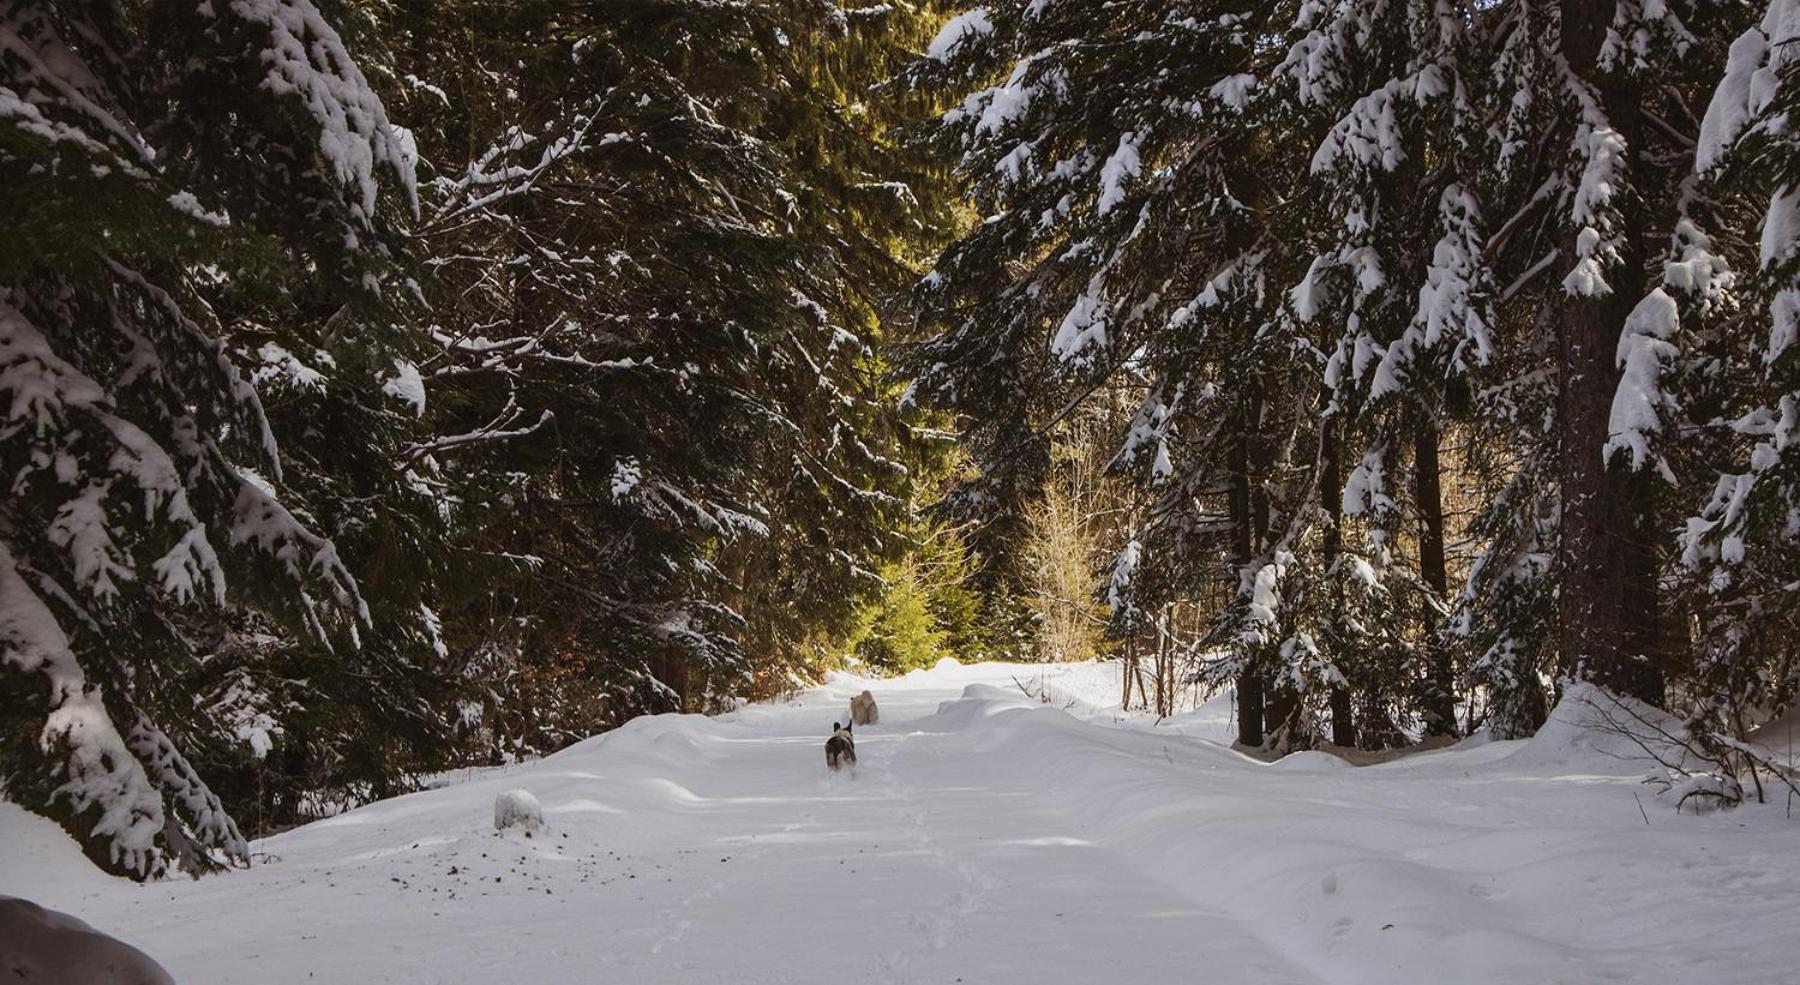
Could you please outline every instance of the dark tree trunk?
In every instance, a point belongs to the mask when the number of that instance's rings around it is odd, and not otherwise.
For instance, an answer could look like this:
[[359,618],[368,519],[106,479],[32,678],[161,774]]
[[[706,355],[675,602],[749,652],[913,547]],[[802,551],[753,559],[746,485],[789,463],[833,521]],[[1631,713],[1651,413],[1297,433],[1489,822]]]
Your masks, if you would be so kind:
[[1169,607],[1165,605],[1159,622],[1154,659],[1154,711],[1159,717],[1167,715],[1167,696],[1168,626],[1168,615]]
[[1122,663],[1123,693],[1121,707],[1121,711],[1129,711],[1131,704],[1133,677],[1137,662],[1135,643],[1135,634],[1127,635],[1125,642],[1125,651]]
[[[1259,389],[1253,407],[1252,441],[1249,448],[1250,498],[1252,528],[1258,555],[1268,552],[1271,546],[1271,506],[1267,489],[1267,481],[1273,469],[1275,449],[1265,424],[1266,404]],[[1276,739],[1277,751],[1284,753],[1293,749],[1310,745],[1310,739],[1299,734],[1302,706],[1299,693],[1284,674],[1270,681],[1269,653],[1260,654],[1264,708],[1265,747],[1270,745],[1270,738]]]
[[1255,670],[1248,670],[1239,675],[1237,689],[1238,711],[1239,719],[1238,744],[1245,748],[1260,748],[1264,741],[1264,725],[1263,718],[1264,704],[1263,683],[1261,673]]
[[[1421,577],[1440,601],[1447,594],[1447,578],[1439,453],[1440,434],[1436,421],[1427,413],[1419,412],[1414,430],[1415,460],[1415,498],[1420,520],[1419,539],[1419,561]],[[1451,652],[1438,631],[1436,610],[1428,604],[1422,614],[1426,630],[1426,679],[1422,705],[1426,736],[1456,734],[1454,679]]]
[[[1240,570],[1252,560],[1260,543],[1252,500],[1254,484],[1250,474],[1250,435],[1260,416],[1260,399],[1251,396],[1232,454],[1232,486],[1230,504],[1235,541],[1234,548],[1235,559]],[[1264,740],[1264,695],[1260,654],[1252,654],[1237,681],[1238,745],[1247,748],[1260,748]]]
[[[1334,420],[1327,424],[1322,439],[1320,497],[1329,518],[1323,532],[1324,561],[1329,571],[1339,563],[1342,551],[1342,518],[1341,425]],[[1333,745],[1354,749],[1356,741],[1351,695],[1348,684],[1338,683],[1332,685],[1329,697]],[[1344,649],[1344,600],[1341,574],[1331,579],[1330,628],[1331,657],[1342,674],[1347,654]]]
[[[1567,297],[1560,307],[1560,483],[1562,495],[1561,661],[1575,676],[1659,705],[1664,697],[1664,679],[1658,656],[1659,617],[1650,474],[1630,471],[1623,462],[1609,468],[1601,454],[1609,433],[1611,404],[1620,376],[1614,357],[1625,318],[1643,293],[1643,210],[1628,201],[1622,208],[1622,258],[1605,271],[1612,291],[1601,297]],[[1580,0],[1562,0],[1563,51],[1572,69],[1595,85],[1613,127],[1626,138],[1630,166],[1642,167],[1643,134],[1637,86],[1629,80],[1598,71],[1597,54],[1613,17],[1614,4]],[[1564,259],[1569,267],[1576,261],[1572,237]]]
[[1352,696],[1349,688],[1341,686],[1333,686],[1329,696],[1329,709],[1332,721],[1332,744],[1344,748],[1355,748],[1357,738],[1354,721]]

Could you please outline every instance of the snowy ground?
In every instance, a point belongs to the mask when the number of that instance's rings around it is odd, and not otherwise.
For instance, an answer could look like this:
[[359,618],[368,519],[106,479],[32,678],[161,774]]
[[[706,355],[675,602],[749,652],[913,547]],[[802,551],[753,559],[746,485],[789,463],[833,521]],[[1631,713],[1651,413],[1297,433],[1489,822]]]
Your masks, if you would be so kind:
[[[644,719],[523,768],[376,804],[258,843],[264,864],[230,876],[138,886],[96,874],[54,826],[0,803],[0,891],[70,912],[156,956],[183,985],[320,982],[484,983],[1053,983],[1201,981],[1227,983],[1790,983],[1800,979],[1800,825],[1777,804],[1700,817],[1678,816],[1638,785],[1644,765],[1617,758],[1598,735],[1556,723],[1531,742],[1476,745],[1358,769],[1316,752],[1264,766],[1223,748],[1229,707],[1214,703],[1162,723],[1116,714],[1117,684],[1105,667],[941,667],[890,682],[841,678],[791,704],[753,706],[719,719],[667,716]],[[864,685],[875,691],[883,722],[860,732],[855,775],[828,775],[821,746],[831,721]],[[491,830],[495,794],[521,786],[542,801],[548,824],[533,837]],[[1026,699],[1014,679],[1049,699]]]

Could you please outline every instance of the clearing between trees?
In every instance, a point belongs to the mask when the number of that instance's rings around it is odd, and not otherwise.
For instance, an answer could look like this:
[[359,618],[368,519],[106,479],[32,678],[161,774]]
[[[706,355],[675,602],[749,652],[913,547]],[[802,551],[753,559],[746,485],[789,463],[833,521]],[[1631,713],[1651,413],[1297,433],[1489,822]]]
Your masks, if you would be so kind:
[[[366,806],[253,844],[254,867],[228,878],[136,883],[99,874],[59,828],[12,805],[0,805],[0,894],[27,893],[146,950],[183,983],[602,981],[636,982],[1062,982],[1203,980],[1238,983],[1789,982],[1800,956],[1790,917],[1800,910],[1800,860],[1784,810],[1773,803],[1702,815],[1678,814],[1638,784],[1648,764],[1569,701],[1532,740],[1472,743],[1360,769],[1316,751],[1265,764],[1231,750],[1228,698],[1162,721],[1117,711],[1117,664],[944,664],[884,682],[842,675],[787,702],[749,705],[724,717],[653,715],[529,765],[449,777],[458,783]],[[819,752],[832,721],[865,686],[881,701],[882,724],[858,730],[858,769],[831,775]],[[541,801],[546,824],[531,835],[492,827],[495,797],[519,788]]]

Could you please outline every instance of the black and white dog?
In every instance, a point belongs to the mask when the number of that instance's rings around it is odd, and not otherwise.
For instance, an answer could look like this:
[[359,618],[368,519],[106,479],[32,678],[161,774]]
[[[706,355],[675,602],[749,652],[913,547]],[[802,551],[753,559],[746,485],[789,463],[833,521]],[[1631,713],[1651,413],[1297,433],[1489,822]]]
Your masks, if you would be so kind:
[[828,767],[834,771],[846,765],[854,767],[856,763],[855,745],[852,731],[853,723],[846,723],[841,726],[834,721],[832,733],[825,745],[825,749]]

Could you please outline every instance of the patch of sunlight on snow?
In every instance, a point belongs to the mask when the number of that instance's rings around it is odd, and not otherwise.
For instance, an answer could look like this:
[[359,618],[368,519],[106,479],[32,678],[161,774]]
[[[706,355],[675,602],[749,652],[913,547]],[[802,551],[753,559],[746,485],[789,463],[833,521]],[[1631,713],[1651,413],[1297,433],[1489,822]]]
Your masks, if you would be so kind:
[[590,799],[580,799],[560,802],[553,806],[545,808],[545,815],[581,814],[586,813],[615,814],[625,814],[622,809]]

